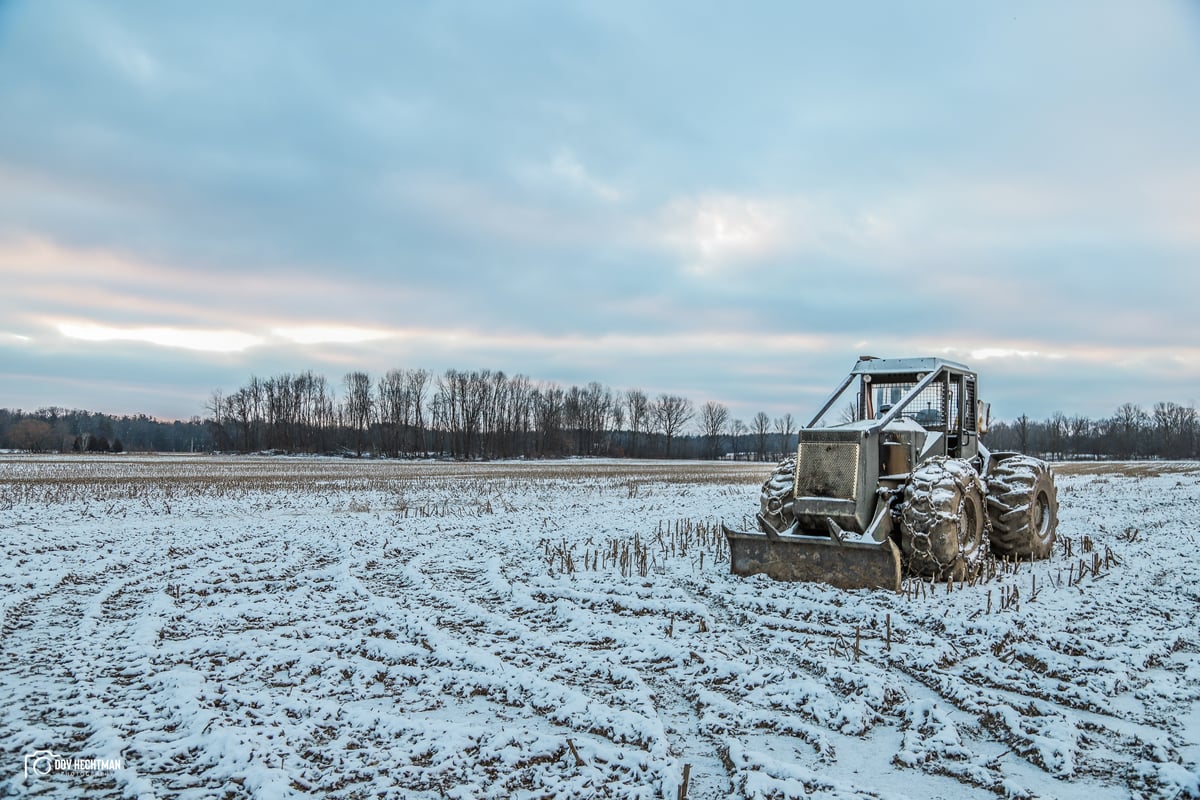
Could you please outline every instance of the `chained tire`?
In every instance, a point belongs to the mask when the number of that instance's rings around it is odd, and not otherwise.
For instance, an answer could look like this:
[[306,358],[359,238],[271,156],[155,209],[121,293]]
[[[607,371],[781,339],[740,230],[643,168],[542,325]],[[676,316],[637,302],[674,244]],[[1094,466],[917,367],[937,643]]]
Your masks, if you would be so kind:
[[1020,455],[1008,458],[998,463],[987,480],[987,505],[991,528],[990,539],[992,550],[998,555],[1032,560],[1049,558],[1056,538],[1058,505],[1053,473],[1045,462],[1032,457]]
[[[790,456],[779,463],[772,474],[764,484],[761,491],[760,502],[762,517],[779,531],[786,529],[795,521],[793,510],[795,475],[797,463],[796,456]],[[762,533],[768,533],[764,528]]]
[[989,547],[989,521],[985,501],[984,485],[974,467],[964,460],[936,456],[917,467],[905,488],[900,517],[901,550],[910,573],[926,577],[964,579],[972,577],[986,558]]

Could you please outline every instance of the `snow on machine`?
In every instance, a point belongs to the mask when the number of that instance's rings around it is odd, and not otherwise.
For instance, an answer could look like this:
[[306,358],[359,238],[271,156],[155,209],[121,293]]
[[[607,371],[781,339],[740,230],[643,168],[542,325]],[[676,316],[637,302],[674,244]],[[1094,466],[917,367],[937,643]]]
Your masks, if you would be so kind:
[[986,430],[988,408],[977,398],[977,376],[967,366],[939,358],[879,359],[863,355],[799,436],[797,453],[781,462],[762,488],[756,531],[738,531],[722,525],[730,550],[732,572],[742,576],[763,573],[777,580],[824,582],[840,588],[900,588],[902,574],[959,580],[973,576],[990,551],[1000,557],[1039,559],[1049,557],[1056,536],[1057,496],[1053,474],[1044,461],[1014,452],[989,452],[979,438]]

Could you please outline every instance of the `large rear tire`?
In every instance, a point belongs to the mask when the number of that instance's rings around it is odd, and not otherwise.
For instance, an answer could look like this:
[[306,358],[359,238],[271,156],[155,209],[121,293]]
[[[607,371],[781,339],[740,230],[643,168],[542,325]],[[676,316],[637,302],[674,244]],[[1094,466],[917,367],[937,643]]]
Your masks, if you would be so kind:
[[760,502],[762,516],[779,532],[787,528],[795,521],[793,509],[795,478],[797,461],[794,455],[784,459],[778,464],[771,476],[764,484],[761,491]]
[[914,470],[906,487],[900,522],[901,549],[910,573],[929,577],[964,579],[974,575],[987,555],[989,538],[984,486],[975,469],[965,460],[935,456]]
[[1050,557],[1056,537],[1058,505],[1057,494],[1052,472],[1043,460],[1021,455],[1005,459],[997,465],[987,480],[987,503],[991,526],[991,546],[996,555],[1030,559],[1044,559]]

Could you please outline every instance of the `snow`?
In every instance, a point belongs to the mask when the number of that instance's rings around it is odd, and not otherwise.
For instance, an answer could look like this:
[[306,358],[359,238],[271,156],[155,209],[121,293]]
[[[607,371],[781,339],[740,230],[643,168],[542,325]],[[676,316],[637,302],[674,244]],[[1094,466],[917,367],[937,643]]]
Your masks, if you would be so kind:
[[[674,797],[689,764],[689,797],[948,798],[977,795],[1041,798],[1200,797],[1200,630],[1200,558],[1192,508],[1200,490],[1200,466],[1192,464],[1060,467],[1060,545],[1047,563],[991,566],[992,577],[979,585],[907,584],[900,594],[732,577],[717,520],[740,523],[753,512],[771,464],[590,461],[469,464],[271,457],[41,457],[0,455],[0,536],[8,556],[0,567],[0,796],[200,797]],[[23,756],[43,748],[73,759],[123,759],[120,770],[24,776]]]

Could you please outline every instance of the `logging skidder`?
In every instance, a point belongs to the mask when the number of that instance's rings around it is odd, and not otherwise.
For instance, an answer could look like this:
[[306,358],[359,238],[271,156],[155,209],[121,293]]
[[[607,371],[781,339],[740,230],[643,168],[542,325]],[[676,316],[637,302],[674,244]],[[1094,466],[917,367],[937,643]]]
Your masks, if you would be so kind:
[[1001,557],[1040,559],[1050,556],[1056,533],[1058,505],[1053,473],[1044,461],[1014,452],[990,452],[979,439],[986,431],[990,408],[977,398],[977,375],[968,366],[939,358],[879,359],[863,355],[800,435],[796,454],[783,460],[762,487],[756,531],[738,531],[722,525],[730,547],[732,572],[741,576],[762,573],[779,580],[824,582],[842,588],[880,587],[898,590],[904,573],[941,579],[964,579],[974,574],[990,551]]

